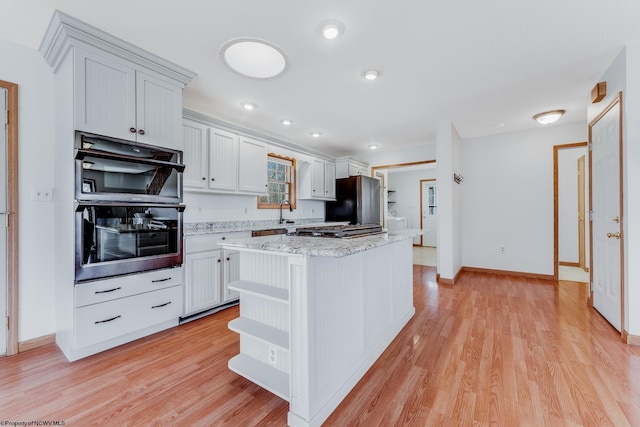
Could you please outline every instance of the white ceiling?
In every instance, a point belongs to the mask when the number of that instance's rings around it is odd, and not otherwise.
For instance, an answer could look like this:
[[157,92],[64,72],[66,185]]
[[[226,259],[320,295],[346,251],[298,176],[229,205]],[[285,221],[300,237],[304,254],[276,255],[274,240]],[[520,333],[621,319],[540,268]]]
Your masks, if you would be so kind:
[[[0,37],[37,49],[55,8],[199,74],[184,90],[184,107],[336,156],[353,155],[366,151],[369,144],[380,144],[380,151],[434,143],[437,124],[451,119],[462,138],[466,138],[538,127],[531,117],[537,112],[562,108],[568,112],[557,124],[586,120],[586,110],[591,88],[627,42],[640,39],[640,0],[543,0],[531,1],[497,0],[455,0],[438,2],[422,0],[327,0],[319,1],[289,0],[109,0],[1,0]],[[285,74],[269,80],[256,80],[236,74],[221,62],[219,48],[228,40],[241,37],[261,38],[277,45],[289,56],[289,67]],[[325,40],[320,36],[318,24],[327,19],[339,19],[347,29],[339,39]],[[373,68],[381,72],[378,81],[364,81],[360,73]],[[240,109],[241,101],[252,101],[260,107],[251,113]],[[279,123],[285,117],[295,121],[288,129]],[[323,132],[318,140],[309,136],[312,131]]]

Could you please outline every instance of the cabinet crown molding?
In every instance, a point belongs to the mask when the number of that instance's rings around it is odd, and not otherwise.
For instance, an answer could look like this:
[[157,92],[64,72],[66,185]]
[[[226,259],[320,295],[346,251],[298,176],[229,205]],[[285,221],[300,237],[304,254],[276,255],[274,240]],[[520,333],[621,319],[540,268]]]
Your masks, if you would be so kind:
[[102,50],[123,58],[133,63],[147,68],[181,83],[186,86],[196,75],[196,73],[151,53],[66,14],[56,9],[53,15],[48,28],[41,43],[39,50],[47,63],[52,67],[55,72],[69,50],[79,42]]

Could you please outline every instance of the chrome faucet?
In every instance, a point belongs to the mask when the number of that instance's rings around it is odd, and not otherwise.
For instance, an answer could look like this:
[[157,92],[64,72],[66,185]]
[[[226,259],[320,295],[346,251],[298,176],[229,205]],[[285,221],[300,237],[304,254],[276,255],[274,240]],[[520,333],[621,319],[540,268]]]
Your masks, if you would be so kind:
[[293,212],[293,210],[292,206],[289,201],[285,199],[280,203],[279,210],[279,224],[283,224],[284,221],[283,216],[283,206],[285,203],[289,205],[289,208],[290,212]]

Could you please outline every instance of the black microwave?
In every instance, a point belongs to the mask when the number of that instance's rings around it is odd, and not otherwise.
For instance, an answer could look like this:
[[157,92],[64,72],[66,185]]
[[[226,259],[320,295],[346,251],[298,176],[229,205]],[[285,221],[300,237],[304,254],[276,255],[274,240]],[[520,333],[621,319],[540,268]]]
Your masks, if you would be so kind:
[[77,131],[74,145],[75,165],[75,197],[78,202],[93,201],[112,201],[136,203],[164,203],[177,204],[182,202],[182,174],[185,167],[182,163],[182,152],[178,150],[138,143],[100,135]]

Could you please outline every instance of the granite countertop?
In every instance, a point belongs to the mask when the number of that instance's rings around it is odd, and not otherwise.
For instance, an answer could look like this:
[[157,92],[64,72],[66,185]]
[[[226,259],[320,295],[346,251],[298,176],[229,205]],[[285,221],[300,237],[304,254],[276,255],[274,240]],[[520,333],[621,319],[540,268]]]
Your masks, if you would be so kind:
[[259,250],[307,256],[341,257],[368,250],[402,240],[411,239],[422,234],[423,230],[415,229],[405,229],[394,231],[390,231],[373,235],[349,238],[334,238],[280,235],[227,240],[219,244],[226,248]]
[[233,232],[244,232],[257,230],[276,229],[282,228],[294,230],[303,227],[310,227],[341,224],[348,224],[348,222],[325,222],[320,219],[318,220],[306,220],[280,224],[268,221],[245,221],[231,222],[209,223],[193,223],[185,224],[183,231],[183,236],[196,236],[221,234]]

